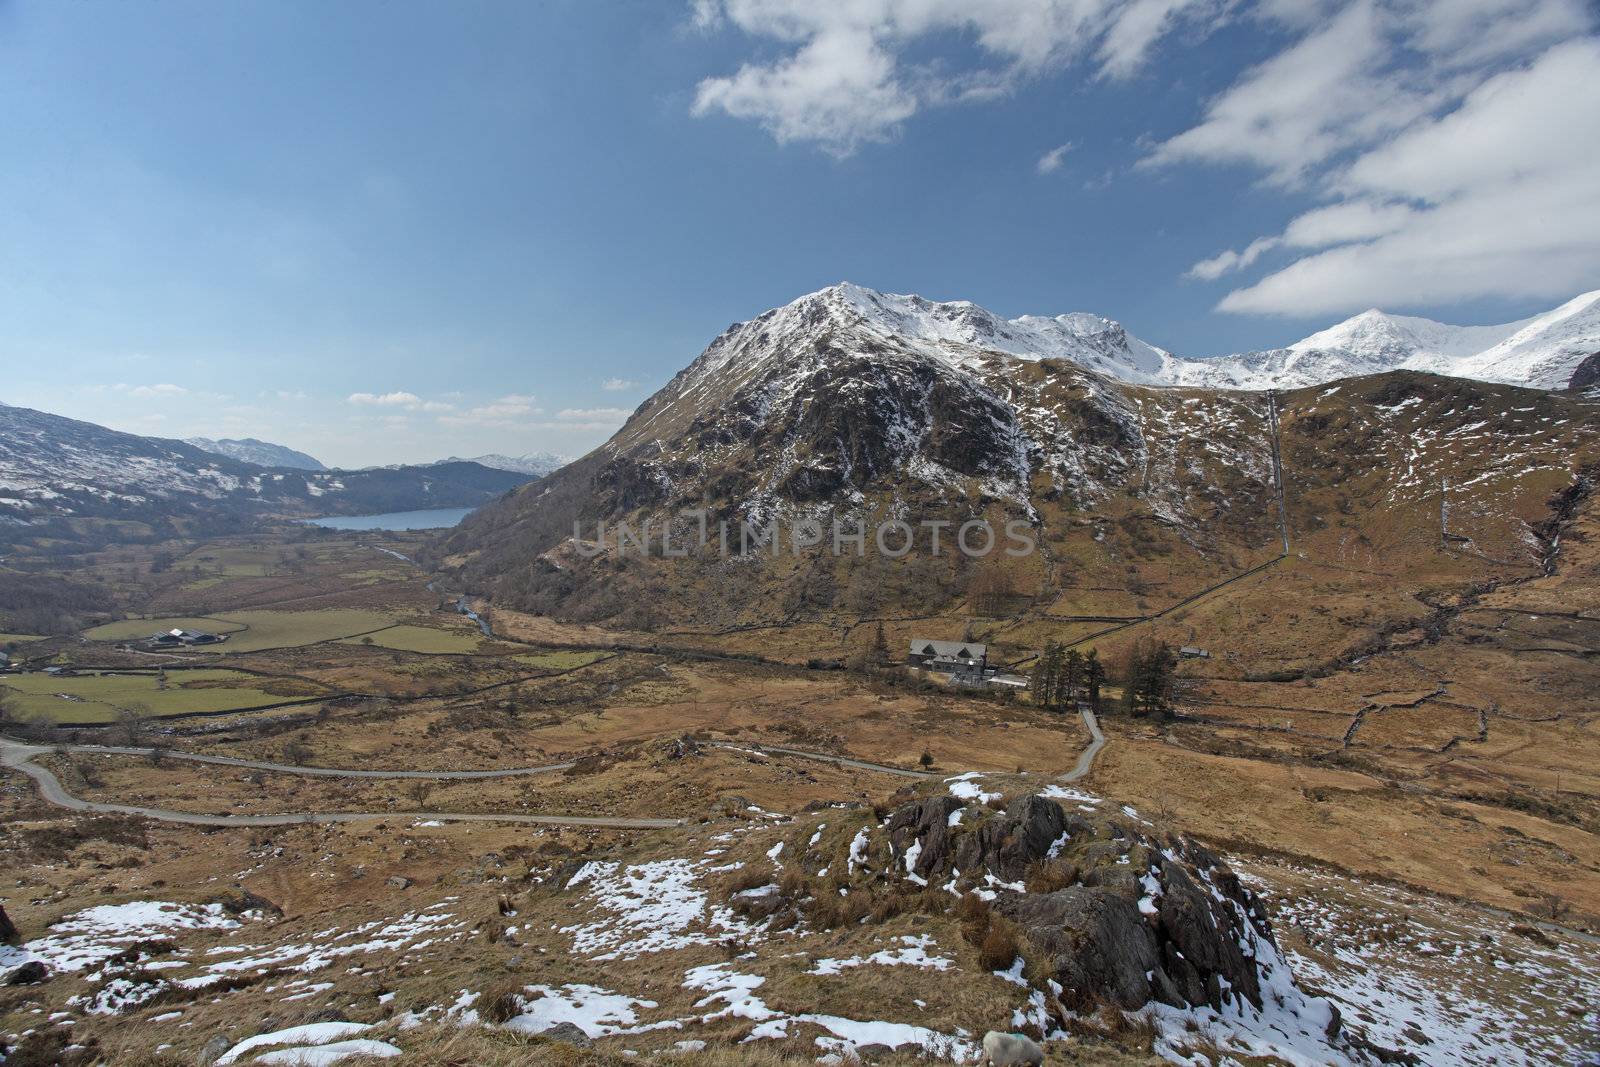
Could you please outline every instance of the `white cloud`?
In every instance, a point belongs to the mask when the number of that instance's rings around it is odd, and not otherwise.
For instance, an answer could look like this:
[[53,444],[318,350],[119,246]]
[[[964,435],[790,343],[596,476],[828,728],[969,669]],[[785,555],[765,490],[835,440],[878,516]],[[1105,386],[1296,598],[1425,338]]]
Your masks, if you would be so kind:
[[463,411],[440,415],[438,420],[441,424],[456,427],[478,427],[509,428],[533,425],[528,420],[542,413],[533,395],[509,394]]
[[[1207,106],[1201,123],[1155,146],[1144,166],[1231,162],[1260,168],[1272,184],[1306,190],[1326,203],[1295,218],[1282,230],[1193,264],[1188,276],[1209,281],[1248,268],[1270,252],[1293,251],[1289,261],[1255,283],[1227,294],[1217,306],[1224,311],[1310,316],[1369,307],[1448,303],[1479,297],[1567,297],[1600,279],[1600,99],[1600,39],[1581,35],[1589,23],[1572,0],[1465,0],[1447,5],[1411,0],[1356,0],[1311,27],[1284,51],[1248,71]],[[1292,26],[1297,15],[1286,0],[1272,10]]]
[[420,397],[413,393],[396,391],[384,394],[376,394],[368,392],[359,392],[351,394],[347,399],[349,403],[360,406],[395,406],[412,407],[419,406],[422,402]]
[[1187,277],[1203,280],[1214,280],[1230,272],[1250,266],[1264,253],[1282,244],[1282,239],[1274,236],[1255,239],[1242,251],[1225,250],[1215,256],[1195,263],[1187,273]]
[[[1242,163],[1264,168],[1273,183],[1290,187],[1320,173],[1318,168],[1346,152],[1370,146],[1455,103],[1500,68],[1496,65],[1584,29],[1585,20],[1577,0],[1454,0],[1449,4],[1420,0],[1352,0],[1285,50],[1244,73],[1234,84],[1209,102],[1202,122],[1157,145],[1144,164],[1157,166],[1181,162]],[[1475,30],[1489,36],[1471,47],[1464,47]]]
[[352,393],[347,399],[348,403],[359,406],[388,407],[397,407],[408,411],[443,412],[453,410],[454,405],[444,402],[425,400],[414,393],[403,391],[396,391],[382,394],[367,392]]
[[562,421],[607,422],[618,425],[625,421],[632,412],[627,409],[613,407],[577,408],[562,409],[556,413],[556,419]]
[[1423,205],[1371,240],[1343,243],[1297,261],[1246,288],[1229,293],[1218,306],[1224,311],[1311,314],[1383,303],[1412,304],[1456,301],[1480,296],[1565,297],[1594,286],[1600,275],[1600,83],[1600,42],[1590,39],[1553,47],[1530,68],[1501,75],[1477,89],[1457,111],[1414,128],[1359,158],[1337,181],[1343,195],[1384,195],[1411,198]]
[[[863,144],[891,139],[903,122],[925,107],[992,99],[1010,92],[1020,81],[1091,55],[1103,77],[1125,77],[1139,70],[1158,41],[1183,21],[1198,22],[1226,9],[1228,0],[830,0],[693,0],[693,23],[709,32],[729,27],[779,44],[781,55],[746,63],[730,75],[705,78],[698,85],[691,113],[702,116],[717,112],[760,123],[779,143],[813,142],[834,156],[848,156]],[[952,33],[972,39],[983,65],[962,69],[909,57],[927,38]]]
[[1280,247],[1312,249],[1377,237],[1396,230],[1415,215],[1414,210],[1406,205],[1378,203],[1368,200],[1352,200],[1315,209],[1293,219],[1282,235],[1258,238],[1241,251],[1226,250],[1216,256],[1196,263],[1187,273],[1188,277],[1204,280],[1214,280],[1231,271],[1247,268],[1267,252]]
[[500,397],[486,404],[470,409],[468,415],[474,418],[501,420],[513,419],[536,414],[539,410],[535,405],[535,397],[528,395],[518,395],[514,394]]
[[1066,142],[1044,153],[1036,163],[1036,172],[1042,175],[1053,173],[1061,168],[1065,156],[1073,147],[1072,142]]
[[120,383],[112,387],[117,391],[139,399],[170,398],[187,395],[190,391],[185,387],[170,383],[142,385],[133,385],[125,383]]
[[601,389],[608,391],[624,391],[636,388],[639,383],[633,380],[616,377],[608,377],[601,382]]

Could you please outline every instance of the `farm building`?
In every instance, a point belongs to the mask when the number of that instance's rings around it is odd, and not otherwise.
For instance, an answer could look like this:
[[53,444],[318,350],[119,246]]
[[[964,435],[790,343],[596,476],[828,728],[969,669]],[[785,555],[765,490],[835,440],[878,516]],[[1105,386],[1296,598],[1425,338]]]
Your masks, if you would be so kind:
[[907,661],[913,667],[925,670],[946,671],[954,673],[981,673],[987,665],[987,646],[981,643],[915,639],[911,641]]
[[172,647],[217,644],[226,639],[225,635],[181,629],[173,629],[151,636],[145,643],[152,647]]
[[1210,658],[1210,654],[1206,649],[1195,646],[1184,646],[1179,649],[1179,656],[1186,659],[1205,659]]

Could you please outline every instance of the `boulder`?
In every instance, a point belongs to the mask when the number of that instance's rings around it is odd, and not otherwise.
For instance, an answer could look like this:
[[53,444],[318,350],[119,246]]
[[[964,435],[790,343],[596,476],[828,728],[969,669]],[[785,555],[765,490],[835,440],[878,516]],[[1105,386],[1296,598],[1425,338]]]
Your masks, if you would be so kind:
[[409,888],[411,884],[411,880],[403,876],[395,875],[386,879],[386,885],[391,888],[402,890]]
[[221,1034],[215,1034],[203,1044],[196,1057],[196,1067],[210,1067],[232,1047],[232,1042],[225,1036]]
[[20,935],[14,924],[10,919],[2,905],[0,905],[0,944],[13,945],[20,943]]
[[43,962],[36,960],[30,960],[11,970],[5,977],[4,984],[9,986],[32,985],[42,983],[49,978],[49,969]]
[[561,1022],[541,1032],[539,1036],[545,1040],[558,1042],[581,1048],[587,1048],[592,1046],[592,1041],[580,1027],[570,1022]]

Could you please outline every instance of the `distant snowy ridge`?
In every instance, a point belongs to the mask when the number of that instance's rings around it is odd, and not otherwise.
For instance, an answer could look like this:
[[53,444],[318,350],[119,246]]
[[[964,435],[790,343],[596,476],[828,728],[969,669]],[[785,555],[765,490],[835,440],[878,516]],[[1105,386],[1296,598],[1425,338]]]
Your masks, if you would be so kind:
[[1257,390],[1315,385],[1351,376],[1409,369],[1494,382],[1553,389],[1565,388],[1579,362],[1600,349],[1600,289],[1580,296],[1548,312],[1513,323],[1485,326],[1458,326],[1371,309],[1283,348],[1208,358],[1185,358],[1143,341],[1114,320],[1083,312],[1048,317],[1029,315],[1007,320],[969,301],[934,302],[915,295],[889,294],[842,282],[731,328],[697,361],[699,374],[724,370],[727,357],[751,347],[737,342],[747,333],[820,333],[849,318],[853,327],[960,367],[995,351],[1024,360],[1066,359],[1129,383]]
[[238,439],[211,439],[202,437],[186,438],[185,443],[209,452],[260,466],[316,471],[323,471],[328,469],[322,462],[307,454],[284,446],[252,438]]
[[491,453],[464,459],[452,456],[439,463],[472,462],[494,469],[539,476],[544,476],[572,462],[575,457],[551,452],[536,452],[518,456],[512,456]]

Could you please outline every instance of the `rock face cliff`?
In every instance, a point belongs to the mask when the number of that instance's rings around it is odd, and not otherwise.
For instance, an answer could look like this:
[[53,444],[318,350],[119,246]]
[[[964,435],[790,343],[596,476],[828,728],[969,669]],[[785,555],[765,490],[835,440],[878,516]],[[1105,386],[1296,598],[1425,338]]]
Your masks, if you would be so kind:
[[1221,1010],[1240,998],[1259,1012],[1273,977],[1262,970],[1277,953],[1269,921],[1254,897],[1214,854],[1185,838],[1156,832],[1131,815],[1123,818],[1065,810],[1056,800],[1035,793],[1015,798],[1000,812],[946,795],[910,802],[894,811],[863,852],[903,876],[957,893],[977,892],[991,898],[994,910],[1016,925],[1031,972],[1050,982],[1063,1006],[1080,1010],[1104,1002],[1132,1010],[1153,1000],[1177,1007],[1209,1006]]

